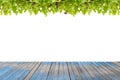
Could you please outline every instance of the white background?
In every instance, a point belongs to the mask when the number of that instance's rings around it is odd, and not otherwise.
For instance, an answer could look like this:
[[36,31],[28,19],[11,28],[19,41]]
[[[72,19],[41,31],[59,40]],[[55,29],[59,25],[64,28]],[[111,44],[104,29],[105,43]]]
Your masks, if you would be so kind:
[[78,14],[74,17],[72,15],[66,14],[68,15],[58,13],[54,14],[50,14],[46,17],[42,14],[37,15],[37,16],[34,15],[30,16],[27,12],[26,14],[18,15],[4,16],[0,16],[0,61],[120,61],[120,16],[114,16],[95,14],[92,13],[90,16],[86,15]]

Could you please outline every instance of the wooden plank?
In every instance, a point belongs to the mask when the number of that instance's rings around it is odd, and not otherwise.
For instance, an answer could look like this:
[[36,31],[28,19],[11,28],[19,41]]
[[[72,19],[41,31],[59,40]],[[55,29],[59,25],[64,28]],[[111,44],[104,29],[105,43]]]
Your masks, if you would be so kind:
[[103,63],[111,67],[112,69],[113,70],[114,70],[120,74],[120,66],[116,64],[110,62],[108,63]]
[[[11,65],[13,65],[14,63],[8,63],[8,62],[3,63],[2,66],[0,66],[0,67],[4,67],[0,69],[1,71],[0,71],[0,77],[3,80],[5,76],[8,76],[10,74],[10,72],[14,70],[14,68]],[[10,64],[12,64],[10,65]],[[4,69],[5,68],[5,69]],[[2,71],[2,72],[1,72]]]
[[[91,66],[89,66],[91,70],[92,72],[93,70],[93,74],[94,73],[96,78],[93,79],[100,80],[105,80],[105,77],[104,79],[103,75],[100,74],[99,71],[94,64],[91,64],[94,62],[89,62],[89,65]],[[99,63],[98,62],[98,64],[99,64]]]
[[116,76],[114,71],[111,70],[109,66],[105,65],[108,63],[107,61],[104,65],[104,62],[102,62],[102,67],[101,65],[102,69],[103,69],[107,72],[106,76],[107,75],[112,79],[117,78],[117,76]]
[[68,71],[68,67],[66,63],[64,62],[60,62],[59,65],[59,72],[57,80],[70,80],[69,72]]
[[79,64],[78,62],[79,66],[82,70],[82,75],[81,75],[83,80],[91,80],[91,76],[90,75],[87,71],[83,64],[87,63],[85,62],[79,62]]
[[106,80],[111,80],[111,74],[110,76],[108,72],[104,66],[103,64],[102,66],[102,62],[99,63],[97,62],[92,63],[95,65],[99,72],[104,78]]
[[63,72],[64,74],[63,62],[59,62],[59,71],[57,80],[64,80],[64,75]]
[[[22,67],[17,67],[17,70],[9,77],[7,78],[10,80],[14,80],[12,79],[17,80],[23,80],[28,73],[29,73],[32,68],[29,70],[30,69],[26,67],[28,66],[32,63],[27,62],[26,61]],[[26,74],[25,75],[25,73],[26,73]],[[24,75],[23,76],[23,74],[24,74]]]
[[8,62],[4,63],[5,62],[1,62],[0,65],[0,69],[5,68],[3,67],[8,67]]
[[90,78],[91,80],[95,80],[96,79],[96,75],[92,72],[94,72],[94,70],[91,70],[89,62],[85,62],[83,65],[90,76]]
[[[120,79],[120,72],[118,71],[120,71],[118,67],[116,67],[118,66],[109,62],[105,63],[103,63],[108,70],[110,71],[109,74],[109,76],[110,74],[112,79],[118,78],[116,79]],[[112,75],[111,76],[111,74],[112,74]]]
[[85,79],[84,78],[83,74],[84,76],[84,71],[82,69],[79,64],[79,62],[75,62],[74,65],[75,63],[78,73],[79,71],[79,76],[80,76],[82,80],[87,80]]
[[52,80],[58,80],[59,67],[59,63],[57,62],[55,62],[55,68],[53,69]]
[[[3,80],[3,78],[6,76],[6,73],[7,73],[12,70],[12,68],[8,66],[7,66],[0,69],[0,80]],[[5,74],[5,75],[4,74]]]
[[120,63],[116,62],[112,62],[112,63],[118,65],[116,66],[120,67]]
[[102,74],[101,76],[101,72],[98,68],[98,64],[93,64],[92,62],[90,63],[92,68],[94,68],[91,70],[95,71],[96,76],[97,74],[98,79],[102,80],[106,80]]
[[40,61],[39,63],[37,63],[31,71],[26,77],[24,80],[30,80],[30,79],[35,72],[39,67],[41,63]]
[[47,62],[46,65],[47,67],[45,69],[44,75],[43,75],[41,80],[47,80],[48,74],[52,63],[51,62]]
[[79,72],[78,71],[76,66],[79,66],[74,63],[76,62],[72,62],[71,65],[71,67],[75,77],[74,76],[75,80],[82,80],[82,78]]
[[17,75],[19,74],[17,73],[21,70],[19,69],[24,66],[24,62],[23,64],[19,64],[18,67],[15,67],[9,66],[13,68],[12,69],[8,71],[5,75],[1,77],[2,79],[0,80],[4,79],[2,80],[9,80],[7,79],[12,80],[13,80],[16,74]]
[[37,63],[35,61],[34,63],[32,62],[24,68],[22,73],[18,76],[17,80],[24,80],[26,77],[34,67]]
[[75,80],[75,76],[72,68],[71,62],[68,62],[68,69],[70,77],[70,80]]
[[[29,68],[26,67],[28,66],[32,63],[25,63],[23,67],[20,67],[18,71],[17,72],[12,75],[14,76],[11,76],[11,79],[19,80],[23,80],[28,73],[30,72]],[[25,73],[26,73],[26,74],[25,75]]]
[[53,63],[51,64],[50,69],[48,75],[47,80],[53,80],[53,75],[55,67],[55,62],[51,62]]
[[30,80],[36,80],[38,76],[39,76],[43,75],[41,73],[42,68],[44,63],[42,61],[40,65],[38,68],[37,68],[33,75],[32,74]]
[[63,69],[64,73],[63,71],[64,75],[64,80],[70,80],[70,76],[68,71],[68,67],[66,62],[64,62],[63,65]]
[[[39,73],[36,79],[34,80],[44,80],[42,79],[46,80],[47,78],[48,72],[51,65],[52,64],[48,62],[44,62],[40,65],[43,67],[38,68],[37,73],[39,70]],[[46,70],[47,70],[47,71],[46,72]]]
[[46,73],[44,73],[46,68],[47,68],[48,65],[46,65],[46,62],[43,62],[41,65],[41,67],[37,69],[37,73],[38,71],[39,73],[35,80],[41,80],[43,78],[41,77],[45,75],[42,75]]
[[6,62],[7,63],[0,63],[0,80],[120,80],[120,65],[119,63],[103,62],[97,63],[99,62],[85,62],[87,63],[81,62],[52,62],[54,63],[48,62],[39,63],[29,62],[22,62],[24,63],[14,62],[10,63]]

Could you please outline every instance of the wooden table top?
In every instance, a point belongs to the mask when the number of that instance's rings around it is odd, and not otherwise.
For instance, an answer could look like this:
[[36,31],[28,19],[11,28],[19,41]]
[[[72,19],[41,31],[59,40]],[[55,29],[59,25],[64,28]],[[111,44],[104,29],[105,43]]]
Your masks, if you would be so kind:
[[0,80],[120,80],[120,63],[118,62],[0,62]]

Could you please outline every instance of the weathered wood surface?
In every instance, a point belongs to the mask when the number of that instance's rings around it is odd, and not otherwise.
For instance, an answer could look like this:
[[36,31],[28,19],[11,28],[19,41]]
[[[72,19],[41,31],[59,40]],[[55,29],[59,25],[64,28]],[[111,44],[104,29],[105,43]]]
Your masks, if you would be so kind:
[[120,63],[118,62],[0,62],[0,80],[120,80]]

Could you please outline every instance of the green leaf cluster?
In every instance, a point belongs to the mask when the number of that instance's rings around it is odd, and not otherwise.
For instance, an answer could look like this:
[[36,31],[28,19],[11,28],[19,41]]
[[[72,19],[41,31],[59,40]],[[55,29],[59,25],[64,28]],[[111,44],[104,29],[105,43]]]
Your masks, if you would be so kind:
[[98,13],[98,14],[101,13],[104,15],[104,14],[109,13],[111,15],[116,15],[116,14],[120,15],[120,0],[0,0],[0,15],[4,14],[5,15],[10,15],[11,13],[15,13],[17,15],[19,13],[21,14],[26,12],[27,10],[30,14],[34,14],[37,15],[38,13],[42,13],[46,15],[51,12],[54,14],[54,13],[61,12],[59,13],[63,12],[68,14],[72,14],[74,17],[77,13],[81,13],[85,15],[86,14],[90,14],[92,11]]

